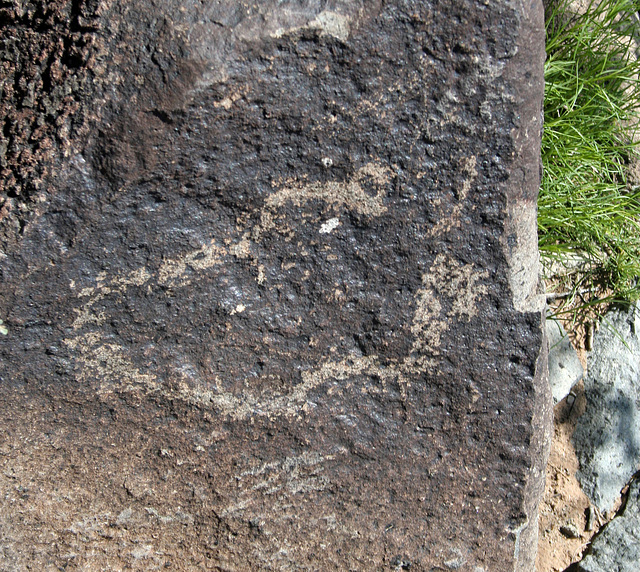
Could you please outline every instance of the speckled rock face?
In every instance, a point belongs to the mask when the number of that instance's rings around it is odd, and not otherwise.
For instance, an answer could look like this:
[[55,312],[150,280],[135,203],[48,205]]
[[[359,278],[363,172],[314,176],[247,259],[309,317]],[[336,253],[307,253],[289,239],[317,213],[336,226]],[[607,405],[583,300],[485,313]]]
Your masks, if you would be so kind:
[[[13,155],[5,153],[6,181],[20,174],[26,182],[17,190],[3,189],[0,313],[4,333],[0,340],[0,561],[4,568],[63,566],[78,569],[357,570],[416,570],[531,571],[535,554],[537,501],[542,493],[550,408],[537,272],[535,209],[538,182],[543,49],[542,3],[318,0],[87,2],[56,2],[56,28],[39,26],[39,2],[22,2],[32,19],[3,8],[18,43],[82,36],[85,58],[61,60],[79,80],[65,88],[80,114],[38,111],[57,81],[35,82],[31,111],[54,143],[23,173]],[[17,91],[9,105],[16,115],[25,105]],[[32,73],[14,65],[13,75]]]

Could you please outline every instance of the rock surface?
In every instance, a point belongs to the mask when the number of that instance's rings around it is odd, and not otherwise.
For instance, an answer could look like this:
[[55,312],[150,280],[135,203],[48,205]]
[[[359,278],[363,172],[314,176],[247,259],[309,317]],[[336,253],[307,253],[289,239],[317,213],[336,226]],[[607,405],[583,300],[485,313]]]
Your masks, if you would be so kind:
[[628,499],[623,514],[613,519],[595,539],[592,544],[588,555],[580,562],[579,567],[580,572],[637,572],[640,559],[640,484],[636,479],[630,486]]
[[640,461],[640,313],[636,305],[626,310],[616,310],[607,314],[594,338],[593,351],[588,357],[588,372],[585,380],[586,410],[578,422],[573,438],[580,465],[580,469],[577,475],[583,489],[600,511],[607,512],[613,508],[623,489],[638,469]]
[[584,370],[576,351],[562,325],[556,320],[547,318],[546,329],[549,345],[549,378],[553,399],[555,405],[564,399],[570,392],[573,386],[581,380],[584,374]]
[[[0,547],[2,568],[150,569],[291,570],[470,569],[531,571],[535,554],[537,504],[542,492],[551,423],[541,299],[537,292],[536,210],[544,49],[542,3],[315,0],[205,3],[188,0],[33,1],[0,12],[12,28],[11,85],[23,86],[9,100],[10,116],[28,126],[7,130],[4,180],[0,312],[7,334],[0,337]],[[43,42],[50,54],[31,67],[21,54],[39,50]],[[29,155],[34,168],[20,169]]]

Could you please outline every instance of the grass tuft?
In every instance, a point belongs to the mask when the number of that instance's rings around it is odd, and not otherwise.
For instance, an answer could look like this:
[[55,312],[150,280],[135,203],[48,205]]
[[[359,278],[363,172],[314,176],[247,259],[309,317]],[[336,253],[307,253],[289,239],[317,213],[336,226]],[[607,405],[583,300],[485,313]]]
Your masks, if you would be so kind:
[[558,311],[578,313],[602,302],[634,301],[640,298],[640,188],[631,184],[628,165],[639,160],[638,143],[640,139],[640,62],[636,56],[637,45],[633,37],[640,32],[637,13],[640,8],[639,0],[603,0],[589,3],[577,14],[568,0],[559,0],[547,11],[544,116],[545,123],[542,143],[543,177],[538,206],[539,245],[543,258],[566,262],[577,258],[584,262],[568,273],[568,277],[554,281],[556,289],[569,289],[570,294]]

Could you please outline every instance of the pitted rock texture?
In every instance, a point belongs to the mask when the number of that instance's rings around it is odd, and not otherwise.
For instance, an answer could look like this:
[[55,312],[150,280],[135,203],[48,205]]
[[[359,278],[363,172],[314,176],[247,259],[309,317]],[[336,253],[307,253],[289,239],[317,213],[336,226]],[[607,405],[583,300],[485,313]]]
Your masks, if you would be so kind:
[[85,121],[64,152],[42,158],[48,185],[15,233],[4,234],[0,315],[8,331],[0,340],[2,454],[0,458],[2,566],[65,566],[78,569],[159,568],[238,570],[532,570],[535,555],[537,503],[542,493],[551,424],[541,300],[538,295],[535,208],[538,183],[543,50],[542,5],[537,3],[305,1],[222,2],[88,2],[94,16],[89,34],[100,47],[100,57],[82,62],[82,73],[92,78],[77,94]]
[[34,0],[33,1],[1,2],[0,7],[0,116],[3,120],[0,135],[0,234],[5,240],[19,232],[29,218],[29,214],[46,194],[46,180],[56,160],[72,150],[72,142],[83,130],[89,109],[82,100],[91,90],[91,83],[100,73],[100,67],[97,63],[100,47],[98,14],[103,7],[94,1]]

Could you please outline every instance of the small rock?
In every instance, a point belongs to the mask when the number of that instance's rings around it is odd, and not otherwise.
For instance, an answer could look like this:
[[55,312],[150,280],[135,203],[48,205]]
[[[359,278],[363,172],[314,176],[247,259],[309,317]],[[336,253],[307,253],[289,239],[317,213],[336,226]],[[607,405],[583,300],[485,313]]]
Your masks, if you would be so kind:
[[596,518],[595,509],[591,506],[589,506],[587,512],[587,519],[585,529],[585,531],[589,532],[593,530],[594,524],[594,522]]
[[567,524],[560,527],[560,531],[565,537],[570,538],[579,538],[580,534],[576,526],[572,523]]
[[637,572],[640,561],[640,483],[636,481],[631,484],[627,504],[623,514],[614,518],[593,541],[589,554],[579,563],[579,572]]
[[116,525],[122,527],[126,527],[126,525],[130,523],[133,516],[133,512],[132,508],[128,507],[120,512],[116,520]]
[[546,327],[549,344],[549,381],[551,386],[554,404],[555,405],[564,399],[570,392],[573,386],[581,380],[584,374],[584,370],[577,354],[566,332],[560,323],[554,319],[547,319]]

